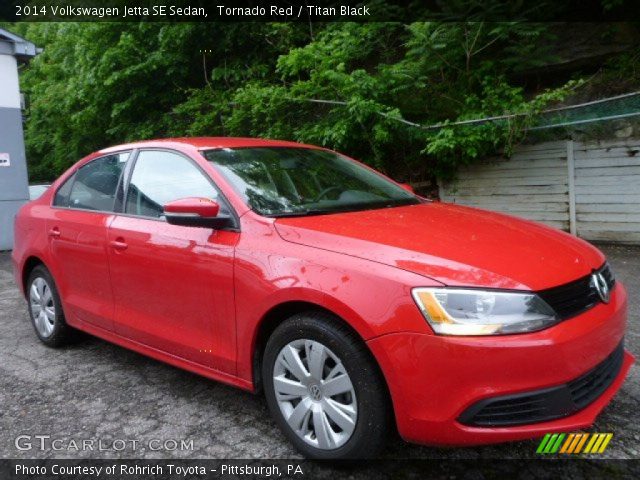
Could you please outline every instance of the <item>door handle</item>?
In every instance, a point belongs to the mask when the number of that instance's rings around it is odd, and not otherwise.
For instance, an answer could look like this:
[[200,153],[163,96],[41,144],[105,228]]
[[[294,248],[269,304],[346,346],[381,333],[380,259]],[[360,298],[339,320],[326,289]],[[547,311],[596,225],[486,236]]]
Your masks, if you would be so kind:
[[50,229],[48,233],[50,237],[55,238],[59,238],[61,234],[61,233],[58,227],[54,227]]
[[122,238],[118,238],[115,240],[113,240],[109,242],[113,249],[122,251],[127,249],[128,245]]

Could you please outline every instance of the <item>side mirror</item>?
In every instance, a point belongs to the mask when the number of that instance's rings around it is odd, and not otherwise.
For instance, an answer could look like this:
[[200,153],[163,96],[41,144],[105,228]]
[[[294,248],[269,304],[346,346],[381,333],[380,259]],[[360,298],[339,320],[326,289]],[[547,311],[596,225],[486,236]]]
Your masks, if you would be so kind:
[[232,221],[230,216],[223,216],[219,215],[220,207],[218,203],[208,198],[190,197],[172,201],[163,206],[164,216],[169,224],[177,225],[220,229],[231,225]]
[[407,191],[413,194],[415,194],[415,192],[413,188],[410,184],[406,183],[401,183],[400,186]]

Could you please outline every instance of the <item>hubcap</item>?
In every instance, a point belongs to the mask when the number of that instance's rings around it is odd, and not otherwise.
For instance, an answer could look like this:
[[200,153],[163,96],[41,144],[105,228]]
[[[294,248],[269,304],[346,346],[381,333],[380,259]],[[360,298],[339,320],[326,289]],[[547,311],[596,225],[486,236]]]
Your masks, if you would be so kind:
[[46,280],[41,277],[37,277],[31,284],[29,296],[30,298],[30,309],[33,321],[38,332],[42,337],[49,337],[53,332],[55,324],[55,306],[51,289]]
[[354,387],[346,370],[340,359],[327,347],[315,340],[301,339],[289,343],[278,353],[273,372],[273,380],[276,397],[279,407],[286,421],[296,434],[308,444],[317,448],[328,450],[339,448],[349,440],[355,429],[357,418],[357,405]]

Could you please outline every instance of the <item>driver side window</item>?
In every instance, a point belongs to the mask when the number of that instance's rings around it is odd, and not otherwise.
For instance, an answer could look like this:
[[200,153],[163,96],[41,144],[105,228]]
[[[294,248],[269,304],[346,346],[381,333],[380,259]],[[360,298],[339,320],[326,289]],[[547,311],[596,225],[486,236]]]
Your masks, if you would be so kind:
[[179,154],[166,151],[154,150],[142,150],[137,157],[128,188],[125,210],[125,213],[147,217],[158,218],[163,217],[163,207],[166,203],[179,199],[189,197],[204,197],[220,202],[220,212],[225,214],[228,210],[212,183],[191,161]]

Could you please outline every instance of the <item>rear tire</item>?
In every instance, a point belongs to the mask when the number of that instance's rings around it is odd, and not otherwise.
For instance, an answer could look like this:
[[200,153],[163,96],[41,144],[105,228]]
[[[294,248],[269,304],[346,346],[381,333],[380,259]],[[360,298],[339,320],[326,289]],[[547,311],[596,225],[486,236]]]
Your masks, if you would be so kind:
[[43,265],[38,265],[31,272],[27,281],[26,293],[30,318],[36,334],[41,342],[50,347],[55,348],[68,344],[77,338],[76,331],[67,325],[56,284],[47,268]]
[[262,364],[262,379],[269,408],[279,427],[300,452],[310,459],[344,459],[372,457],[383,448],[389,427],[391,410],[385,383],[373,358],[360,338],[339,320],[327,313],[310,311],[292,316],[276,328],[267,342]]

